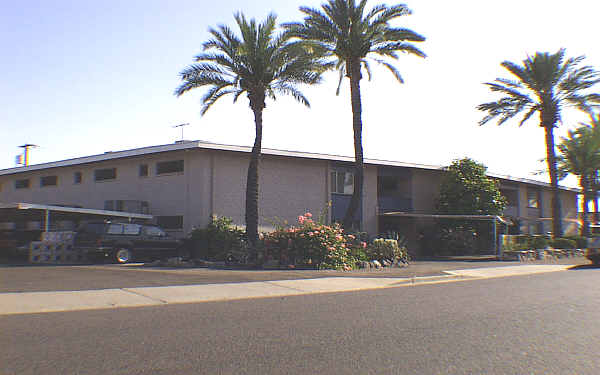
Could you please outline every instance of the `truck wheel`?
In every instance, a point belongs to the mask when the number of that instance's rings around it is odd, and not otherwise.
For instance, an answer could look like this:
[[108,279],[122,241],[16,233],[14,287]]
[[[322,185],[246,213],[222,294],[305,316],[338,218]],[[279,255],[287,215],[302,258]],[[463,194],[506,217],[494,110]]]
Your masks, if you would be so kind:
[[119,248],[115,253],[115,257],[117,262],[123,264],[127,263],[132,261],[133,258],[131,250],[126,248]]

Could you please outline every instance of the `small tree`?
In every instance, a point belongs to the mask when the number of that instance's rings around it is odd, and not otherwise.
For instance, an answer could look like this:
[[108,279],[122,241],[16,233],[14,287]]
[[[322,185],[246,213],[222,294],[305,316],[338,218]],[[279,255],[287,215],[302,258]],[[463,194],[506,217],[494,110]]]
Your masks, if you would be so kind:
[[[507,200],[500,192],[496,181],[486,176],[487,167],[469,158],[465,158],[460,160],[456,160],[449,166],[445,168],[446,173],[440,187],[440,195],[437,201],[437,210],[438,214],[457,215],[500,215],[506,207]],[[439,237],[444,243],[439,244],[466,249],[475,245],[475,239],[487,229],[489,230],[489,224],[485,222],[475,222],[467,220],[444,220],[439,223],[440,232]]]
[[487,167],[469,158],[465,158],[460,160],[456,160],[449,166],[445,168],[446,172],[440,188],[440,195],[437,205],[438,213],[443,214],[468,215],[500,215],[506,207],[506,198],[500,193],[496,181],[486,176]]

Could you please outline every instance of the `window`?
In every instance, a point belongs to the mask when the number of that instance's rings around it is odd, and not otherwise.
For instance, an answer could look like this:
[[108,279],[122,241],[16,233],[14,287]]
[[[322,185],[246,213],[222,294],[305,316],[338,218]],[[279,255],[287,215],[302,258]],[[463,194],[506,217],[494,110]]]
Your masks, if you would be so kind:
[[56,176],[45,176],[40,178],[40,187],[55,186],[57,186],[58,182],[58,177]]
[[15,188],[18,189],[26,189],[30,187],[30,180],[28,179],[21,179],[15,181]]
[[109,224],[106,233],[109,234],[122,234],[123,232],[123,225],[121,224]]
[[399,188],[399,177],[395,176],[384,176],[378,176],[378,195],[391,195],[398,192]]
[[94,180],[96,181],[100,181],[111,180],[116,179],[117,172],[116,168],[110,168],[106,169],[98,169],[94,171]]
[[539,208],[539,191],[535,190],[532,190],[528,189],[527,191],[528,205],[529,208]]
[[104,203],[104,210],[115,211],[124,211],[124,201],[122,200],[106,200]]
[[147,177],[148,175],[148,166],[147,164],[143,164],[139,166],[139,176],[142,177]]
[[164,231],[157,227],[149,226],[145,227],[144,228],[144,234],[148,236],[157,237],[166,237],[167,235]]
[[354,176],[352,172],[336,171],[331,171],[331,193],[348,194],[353,194],[354,186]]
[[124,223],[123,234],[128,235],[139,235],[141,231],[141,225],[137,224],[125,224]]
[[81,184],[82,182],[82,172],[75,172],[74,174],[73,181],[74,179],[74,184]]
[[175,160],[177,161],[172,161],[158,162],[156,165],[156,174],[158,175],[162,174],[175,173],[179,173],[184,172],[184,161],[182,160]]
[[168,230],[178,230],[183,229],[183,216],[158,216],[156,217],[157,221],[157,224],[161,227]]

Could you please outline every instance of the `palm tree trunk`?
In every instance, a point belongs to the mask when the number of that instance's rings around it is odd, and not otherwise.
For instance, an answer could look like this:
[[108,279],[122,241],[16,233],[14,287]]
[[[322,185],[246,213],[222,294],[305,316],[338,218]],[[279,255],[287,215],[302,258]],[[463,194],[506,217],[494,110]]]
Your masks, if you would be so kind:
[[361,74],[360,69],[360,60],[348,61],[348,71],[350,80],[351,98],[351,102],[353,118],[354,148],[355,156],[354,186],[353,193],[351,200],[343,221],[343,227],[347,230],[352,229],[355,216],[361,202],[363,189],[364,171],[364,166],[362,142],[362,111],[360,85]]
[[583,225],[581,229],[581,236],[588,237],[590,232],[589,229],[589,211],[588,207],[590,187],[589,180],[587,176],[582,176],[580,179],[580,185],[583,191]]
[[554,238],[561,237],[563,233],[562,224],[560,196],[558,186],[557,169],[553,131],[554,125],[544,125],[546,143],[547,161],[552,191],[552,219],[553,236]]
[[258,207],[258,178],[259,160],[261,152],[262,136],[262,107],[256,107],[251,104],[254,113],[256,133],[254,145],[252,149],[250,161],[248,169],[246,193],[246,210],[245,214],[246,228],[246,233],[250,248],[250,252],[249,256],[251,261],[256,261],[257,251],[256,246],[259,238],[258,231],[258,220],[259,216]]
[[592,195],[594,206],[594,224],[598,224],[599,220],[600,220],[599,203],[598,185],[594,183],[592,184],[594,190]]

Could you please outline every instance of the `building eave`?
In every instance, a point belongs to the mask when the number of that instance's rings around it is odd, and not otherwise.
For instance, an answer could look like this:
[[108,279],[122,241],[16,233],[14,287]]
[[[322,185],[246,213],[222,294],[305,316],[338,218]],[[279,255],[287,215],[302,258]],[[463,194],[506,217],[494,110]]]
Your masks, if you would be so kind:
[[[152,154],[185,150],[200,150],[198,149],[250,153],[252,148],[248,146],[219,144],[197,140],[179,142],[172,144],[153,146],[120,151],[112,151],[101,154],[33,165],[0,170],[0,176],[11,175],[55,168],[74,166]],[[347,156],[284,150],[264,148],[260,151],[265,155],[321,160],[353,163],[355,158]],[[437,165],[430,165],[396,161],[365,158],[363,162],[367,165],[399,167],[427,170],[437,170],[442,171],[445,167]],[[550,184],[534,180],[493,173],[487,173],[490,177],[551,188]],[[563,190],[579,193],[580,189],[562,186],[558,187]]]

